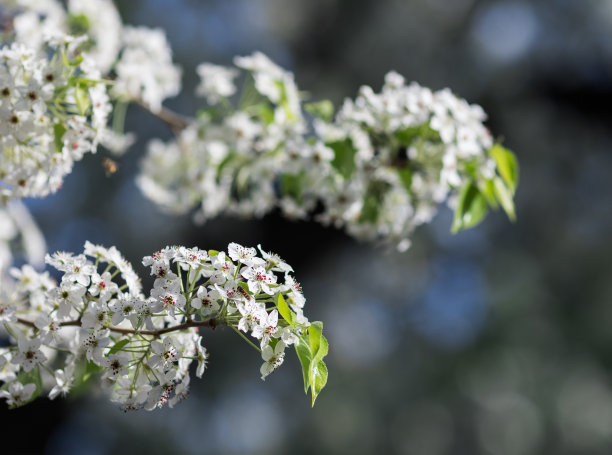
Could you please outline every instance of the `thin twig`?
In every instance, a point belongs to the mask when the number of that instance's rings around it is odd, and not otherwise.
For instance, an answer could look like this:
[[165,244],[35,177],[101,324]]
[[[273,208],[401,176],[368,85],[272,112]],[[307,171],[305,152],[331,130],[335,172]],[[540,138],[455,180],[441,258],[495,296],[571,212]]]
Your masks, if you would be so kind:
[[151,114],[157,117],[161,120],[168,124],[175,132],[178,131],[184,130],[190,123],[188,119],[162,106],[159,111],[155,111],[151,109],[150,105],[142,100],[135,99],[131,101],[133,101]]
[[[193,327],[210,327],[214,329],[218,324],[218,322],[214,317],[203,321],[188,321],[184,323],[155,330],[138,330],[105,325],[102,327],[113,332],[124,334],[134,334],[154,336],[157,337],[166,333],[184,330]],[[71,321],[64,321],[59,323],[60,326],[81,326],[81,320],[73,320]],[[17,322],[30,327],[36,328],[34,322],[21,318],[17,318]]]

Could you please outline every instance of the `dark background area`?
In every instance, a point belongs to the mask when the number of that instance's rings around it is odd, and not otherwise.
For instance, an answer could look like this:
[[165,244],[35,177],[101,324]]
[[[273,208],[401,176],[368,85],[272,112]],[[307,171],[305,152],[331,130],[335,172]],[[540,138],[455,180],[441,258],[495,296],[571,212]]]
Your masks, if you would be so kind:
[[205,61],[230,65],[232,57],[260,50],[295,73],[296,83],[314,100],[329,98],[338,104],[365,83],[379,90],[385,73],[392,69],[432,89],[447,87],[489,113],[489,126],[519,158],[522,174],[516,200],[518,221],[512,225],[501,213],[491,213],[479,227],[452,237],[450,211],[444,207],[431,225],[417,230],[411,250],[402,254],[352,240],[340,232],[311,223],[291,223],[274,214],[258,221],[222,217],[197,228],[189,219],[164,216],[140,194],[133,181],[149,138],[171,138],[171,130],[136,107],[129,108],[127,129],[137,132],[140,141],[120,160],[118,173],[108,179],[101,165],[101,156],[86,156],[54,197],[27,201],[47,238],[49,250],[80,251],[85,241],[117,246],[142,274],[141,257],[171,243],[223,250],[230,240],[275,251],[292,264],[307,296],[306,313],[311,320],[323,320],[330,344],[328,385],[312,410],[303,392],[298,362],[293,357],[263,383],[259,378],[260,357],[228,330],[202,333],[211,358],[203,379],[193,378],[191,397],[173,409],[123,414],[100,392],[51,402],[43,399],[16,411],[0,410],[3,436],[24,448],[11,453],[78,454],[243,454],[320,453],[446,455],[612,454],[612,192],[612,2],[604,0],[481,1],[267,0],[134,0],[117,2],[126,23],[165,28],[183,73],[184,93],[166,104],[179,112],[192,115],[201,104],[193,95],[196,64]]

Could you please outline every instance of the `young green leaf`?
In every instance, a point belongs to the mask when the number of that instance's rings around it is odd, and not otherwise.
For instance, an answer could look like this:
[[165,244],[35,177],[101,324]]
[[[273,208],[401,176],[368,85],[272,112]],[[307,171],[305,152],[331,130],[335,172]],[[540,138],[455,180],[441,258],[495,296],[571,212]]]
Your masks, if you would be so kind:
[[321,101],[310,103],[305,104],[304,107],[306,111],[319,118],[326,122],[330,122],[332,120],[334,113],[334,108],[333,103],[329,100],[321,100]]
[[65,133],[67,130],[65,126],[61,123],[57,123],[53,125],[54,135],[54,142],[56,149],[57,153],[61,153],[63,148],[63,137]]
[[455,212],[453,224],[451,230],[452,234],[464,229],[477,225],[487,215],[487,200],[474,183],[471,180],[462,190],[459,196],[459,200]]
[[299,343],[295,344],[295,349],[299,360],[302,367],[303,378],[304,382],[304,390],[307,394],[310,387],[310,377],[309,375],[311,359],[311,354],[309,346],[303,338],[300,338]]
[[80,115],[85,115],[89,109],[90,103],[89,97],[86,89],[79,85],[75,86],[75,99],[77,108]]
[[308,329],[309,339],[309,344],[311,352],[313,356],[318,352],[322,336],[323,323],[319,321],[312,322]]
[[280,315],[282,316],[284,320],[288,322],[293,328],[295,325],[293,314],[286,302],[283,296],[279,292],[276,299],[276,305]]
[[323,323],[318,321],[312,323],[308,330],[311,355],[311,359],[308,372],[310,387],[311,385],[312,405],[313,407],[317,397],[327,382],[328,371],[323,359],[327,354],[329,347],[327,340],[322,334]]
[[326,144],[334,151],[334,158],[331,163],[338,172],[346,179],[350,179],[354,172],[357,166],[355,162],[355,156],[357,152],[353,146],[351,139],[347,139],[342,141],[337,141]]
[[327,382],[328,376],[328,371],[324,361],[320,361],[316,364],[316,368],[312,368],[312,363],[311,366],[312,371],[310,380],[311,384],[312,406],[314,407],[315,402],[317,397],[321,391],[325,386]]
[[503,147],[499,144],[495,144],[490,150],[489,152],[496,162],[497,168],[501,176],[504,180],[512,195],[515,193],[519,177],[519,169],[517,160],[514,154],[509,150]]
[[493,180],[484,180],[484,182],[480,182],[479,188],[484,197],[486,198],[487,202],[492,208],[497,209],[499,206],[495,193]]
[[129,338],[125,338],[125,339],[120,340],[113,345],[110,349],[109,354],[114,354],[119,351],[129,343]]
[[515,221],[516,217],[514,204],[512,196],[511,191],[506,185],[502,179],[496,176],[493,180],[495,194],[500,204],[508,216],[511,221]]

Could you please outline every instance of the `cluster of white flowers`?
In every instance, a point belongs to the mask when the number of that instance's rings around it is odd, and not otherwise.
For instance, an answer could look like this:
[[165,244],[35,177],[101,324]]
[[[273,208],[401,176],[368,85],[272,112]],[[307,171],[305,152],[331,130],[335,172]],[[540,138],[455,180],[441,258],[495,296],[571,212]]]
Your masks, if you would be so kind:
[[[306,126],[299,103],[298,91],[291,74],[281,69],[260,52],[251,56],[236,58],[236,65],[247,70],[253,82],[243,95],[243,107],[228,115],[218,116],[215,109],[203,113],[180,133],[176,141],[165,144],[158,140],[152,141],[138,181],[140,187],[146,195],[166,209],[175,213],[183,213],[199,204],[198,218],[202,220],[218,215],[222,211],[248,216],[262,216],[277,205],[277,177],[289,163],[285,149],[302,144]],[[202,80],[197,93],[216,103],[227,102],[227,96],[236,92],[233,80],[238,73],[235,69],[202,64],[198,70]]]
[[[45,56],[47,52],[47,45],[50,40],[61,41],[67,36],[80,37],[74,47],[85,59],[89,67],[95,67],[105,79],[114,81],[111,94],[114,99],[142,102],[154,111],[159,111],[164,98],[176,95],[180,90],[180,69],[172,63],[172,53],[162,30],[143,27],[124,26],[112,0],[69,0],[65,6],[57,0],[12,0],[1,6],[12,20],[14,41],[23,44],[30,50]],[[124,135],[122,130],[104,129],[99,135],[99,142],[113,152],[122,153],[134,142],[132,134]]]
[[73,36],[87,35],[87,41],[81,48],[83,55],[96,62],[97,68],[104,73],[108,72],[118,55],[120,44],[121,19],[112,0],[69,0],[66,6],[56,0],[5,0],[2,5],[5,13],[13,15],[12,22],[16,41],[27,45],[33,49],[42,49],[48,39],[61,37],[67,34]]
[[133,27],[125,26],[122,32],[122,50],[121,55],[115,66],[116,77],[112,92],[117,96],[129,100],[137,100],[145,102],[153,112],[159,112],[164,99],[178,94],[181,87],[180,81],[181,75],[180,69],[172,63],[172,53],[163,30],[143,27]]
[[[407,85],[399,74],[392,72],[387,75],[381,93],[376,93],[369,87],[362,87],[356,100],[346,100],[333,122],[330,115],[320,115],[314,121],[314,131],[308,131],[293,75],[283,70],[259,52],[251,56],[235,58],[236,66],[248,70],[252,82],[241,95],[240,105],[230,113],[221,116],[215,108],[204,110],[172,142],[151,141],[139,178],[139,186],[148,197],[170,212],[185,213],[197,206],[196,220],[203,221],[222,212],[247,216],[261,216],[277,207],[290,218],[307,218],[318,208],[317,220],[340,227],[359,239],[378,240],[394,244],[401,250],[409,247],[409,237],[416,226],[431,220],[441,202],[447,200],[453,206],[456,194],[469,182],[491,180],[496,174],[496,161],[488,154],[494,142],[483,123],[486,116],[481,108],[455,96],[447,89],[435,92],[415,84]],[[201,79],[197,94],[226,109],[235,90],[234,80],[238,74],[235,69],[202,63],[197,69]],[[316,113],[316,104],[310,107]]]
[[430,221],[436,212],[439,204],[447,199],[452,207],[455,201],[451,196],[470,181],[492,179],[496,172],[496,164],[489,151],[493,145],[491,134],[483,124],[486,116],[480,105],[472,105],[457,97],[448,89],[434,92],[415,83],[406,86],[403,76],[390,71],[380,94],[375,92],[369,86],[363,86],[355,100],[346,99],[333,124],[317,119],[314,125],[319,137],[334,152],[334,166],[329,177],[313,188],[313,195],[324,201],[325,211],[320,216],[321,221],[345,227],[349,233],[360,239],[372,240],[381,239],[395,243],[401,251],[409,246],[409,236],[416,226]]
[[[62,274],[59,284],[31,267],[44,244],[22,206],[5,206],[8,201],[29,196],[44,196],[58,189],[73,163],[102,145],[117,154],[128,149],[134,138],[122,131],[127,103],[136,102],[172,126],[177,138],[169,143],[151,140],[137,184],[149,198],[173,214],[193,211],[200,222],[223,213],[259,217],[277,208],[289,218],[310,218],[342,228],[356,238],[389,243],[404,251],[416,226],[430,221],[443,201],[455,208],[454,232],[478,224],[489,208],[501,206],[512,219],[518,171],[515,155],[494,142],[484,123],[485,111],[445,90],[433,92],[391,71],[379,93],[364,85],[355,100],[347,99],[334,118],[331,102],[303,104],[293,76],[259,52],[234,59],[235,69],[203,62],[197,69],[200,81],[195,93],[209,104],[191,121],[162,108],[163,100],[180,92],[181,69],[172,62],[172,53],[163,30],[123,25],[112,0],[4,0],[0,12],[7,21],[0,47],[0,334],[11,343],[0,348],[0,394],[11,407],[25,404],[46,390],[51,399],[83,383],[92,373],[100,373],[113,398],[126,409],[152,409],[177,402],[189,394],[189,365],[197,359],[196,376],[202,376],[208,358],[198,328],[230,327],[262,354],[261,378],[266,377],[283,363],[286,347],[293,345],[302,366],[306,390],[311,387],[313,402],[328,380],[324,358],[329,349],[319,322],[310,323],[303,313],[304,297],[289,265],[273,254],[231,243],[227,253],[171,246],[143,259],[156,280],[148,296],[143,293],[138,275],[116,249],[86,244],[84,254],[55,253],[46,260]],[[19,233],[23,237],[29,264],[6,273],[12,258],[12,243]],[[237,96],[236,79],[244,78],[243,91]],[[107,126],[112,114],[113,130]]]
[[84,153],[95,152],[102,132],[105,128],[111,108],[105,85],[99,82],[99,73],[91,68],[86,60],[74,54],[74,41],[67,37],[55,45],[47,55],[41,55],[25,45],[15,42],[0,48],[0,147],[2,151],[0,159],[0,197],[5,200],[30,196],[44,196],[55,191],[61,186],[64,176],[71,171],[74,161],[81,159]]
[[310,325],[303,313],[305,299],[300,288],[291,275],[292,268],[276,255],[262,251],[259,257],[255,249],[231,243],[227,253],[182,247],[167,247],[142,260],[156,280],[148,296],[143,295],[138,275],[115,248],[106,248],[86,242],[83,255],[60,252],[46,257],[47,262],[63,274],[58,285],[46,273],[38,273],[29,265],[12,270],[15,291],[0,302],[0,323],[13,344],[0,348],[0,379],[4,384],[0,392],[11,407],[27,403],[45,390],[52,399],[84,381],[91,373],[102,372],[102,383],[111,390],[111,397],[125,409],[153,409],[168,404],[172,406],[189,394],[190,364],[197,360],[196,377],[203,374],[208,357],[198,327],[230,327],[248,341],[243,332],[250,334],[259,344],[262,358],[261,377],[266,377],[283,363],[285,347],[304,340],[304,332]]

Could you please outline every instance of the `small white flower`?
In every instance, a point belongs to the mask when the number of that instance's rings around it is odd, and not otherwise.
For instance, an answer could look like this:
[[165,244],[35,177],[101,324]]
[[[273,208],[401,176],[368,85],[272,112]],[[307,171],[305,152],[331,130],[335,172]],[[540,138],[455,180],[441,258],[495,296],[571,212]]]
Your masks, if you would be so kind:
[[105,272],[101,275],[96,273],[92,274],[91,279],[91,285],[89,289],[90,294],[94,296],[100,295],[100,298],[107,299],[111,297],[114,293],[118,292],[118,285],[112,281],[111,275],[109,272]]
[[209,356],[205,347],[204,348],[201,344],[202,337],[198,336],[194,342],[195,352],[194,356],[198,359],[198,364],[196,372],[196,377],[201,378],[206,367],[207,361]]
[[107,370],[104,375],[105,378],[114,379],[124,375],[128,374],[128,364],[131,359],[128,355],[124,353],[118,354],[111,354],[103,358],[101,365]]
[[238,73],[235,69],[207,63],[203,63],[197,66],[196,71],[200,78],[200,83],[196,90],[196,95],[206,97],[208,104],[216,104],[220,98],[227,98],[234,94],[236,90],[233,80],[237,77]]
[[262,350],[262,357],[264,361],[260,369],[261,377],[263,381],[265,378],[279,367],[283,363],[285,354],[284,352],[285,348],[285,343],[280,339],[273,350],[270,345],[265,346]]
[[277,279],[275,275],[270,273],[267,273],[264,267],[246,267],[241,270],[241,275],[248,280],[247,283],[250,291],[256,295],[261,291],[269,295],[273,295],[274,291],[268,285],[276,283]]
[[165,371],[167,370],[182,357],[181,351],[177,349],[175,340],[172,336],[168,336],[163,339],[163,343],[156,340],[151,342],[151,349],[153,354],[148,361],[148,365],[154,368],[160,367]]
[[216,289],[209,290],[204,286],[200,286],[198,289],[196,298],[192,299],[191,306],[196,309],[201,309],[201,314],[206,315],[214,313],[220,309],[219,303],[218,302],[222,297]]
[[30,399],[37,387],[33,384],[28,384],[24,385],[17,381],[9,383],[8,390],[0,390],[0,398],[6,398],[8,406],[17,406],[26,402]]
[[107,337],[108,331],[97,331],[81,330],[81,344],[86,351],[86,358],[91,361],[99,365],[103,364],[105,358],[103,354],[104,350],[111,340]]
[[84,328],[99,329],[106,323],[108,315],[108,309],[107,305],[103,302],[91,302],[88,307],[81,319],[81,326]]
[[188,397],[189,393],[190,376],[187,374],[182,380],[175,388],[175,393],[174,397],[170,399],[168,403],[171,409],[174,405]]
[[18,339],[18,344],[19,352],[11,359],[12,363],[20,365],[26,372],[30,371],[37,365],[47,360],[47,358],[40,350],[41,340],[36,338],[30,340],[22,337]]
[[279,330],[278,325],[278,311],[275,309],[268,314],[267,317],[262,318],[259,324],[254,327],[252,332],[252,336],[256,338],[261,339],[261,344],[262,348],[267,345],[268,345],[272,337],[274,337],[278,334]]
[[56,384],[51,390],[49,394],[49,399],[53,400],[61,393],[64,397],[69,391],[72,386],[74,378],[74,371],[75,363],[69,363],[64,370],[59,369],[55,371],[54,377]]
[[238,310],[242,316],[238,324],[238,329],[247,332],[258,325],[259,325],[262,320],[266,320],[268,316],[266,312],[264,303],[252,300],[243,304],[239,302],[236,305]]
[[243,264],[254,267],[255,266],[260,266],[264,264],[264,261],[260,258],[256,257],[257,252],[255,248],[247,248],[233,242],[228,245],[228,254],[232,260],[241,262]]

